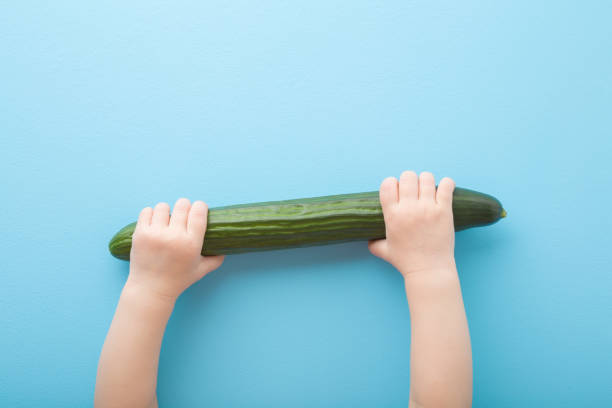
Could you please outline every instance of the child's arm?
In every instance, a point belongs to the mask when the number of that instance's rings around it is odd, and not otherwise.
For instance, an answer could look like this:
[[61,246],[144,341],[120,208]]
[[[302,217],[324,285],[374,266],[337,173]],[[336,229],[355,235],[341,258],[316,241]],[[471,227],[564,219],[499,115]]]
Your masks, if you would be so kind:
[[470,407],[472,402],[472,365],[469,332],[454,257],[454,232],[452,208],[452,197],[455,185],[452,179],[442,178],[436,191],[434,176],[426,171],[417,176],[413,171],[404,171],[399,179],[388,177],[381,183],[380,198],[386,225],[386,239],[370,241],[369,248],[372,253],[395,266],[403,274],[411,319],[410,407]]
[[147,207],[141,211],[132,239],[129,276],[124,287],[100,357],[95,392],[95,404],[96,408],[113,407],[157,407],[156,388],[159,354],[165,327],[174,307],[175,301],[182,292],[209,272],[219,267],[225,259],[223,255],[202,257],[201,251],[205,233],[208,208],[203,201],[195,201],[192,206],[189,200],[182,198],[177,201],[171,216],[168,203],[158,203],[154,209]]

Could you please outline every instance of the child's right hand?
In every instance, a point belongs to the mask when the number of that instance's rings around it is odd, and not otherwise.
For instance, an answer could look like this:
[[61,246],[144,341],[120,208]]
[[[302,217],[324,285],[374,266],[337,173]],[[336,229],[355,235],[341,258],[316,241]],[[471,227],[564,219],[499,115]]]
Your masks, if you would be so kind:
[[405,278],[412,274],[430,271],[444,270],[455,267],[454,254],[454,229],[452,207],[452,198],[455,185],[454,181],[446,176],[441,180],[436,191],[434,176],[429,172],[422,172],[419,176],[413,171],[403,171],[399,181],[394,177],[386,177],[380,185],[380,199],[386,227],[386,239],[369,241],[368,246],[371,253],[394,265]]

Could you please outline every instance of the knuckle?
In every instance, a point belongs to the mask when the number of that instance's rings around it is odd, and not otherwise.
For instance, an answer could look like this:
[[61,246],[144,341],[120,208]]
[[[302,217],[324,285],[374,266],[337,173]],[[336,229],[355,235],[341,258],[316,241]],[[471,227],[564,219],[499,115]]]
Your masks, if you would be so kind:
[[383,213],[385,217],[388,222],[394,222],[397,218],[397,212],[391,207],[387,207],[383,212]]
[[149,229],[148,229],[137,227],[139,228],[136,228],[132,236],[132,239],[137,239],[141,240],[148,239],[148,237],[151,233],[150,227]]
[[173,234],[164,234],[159,241],[160,245],[173,251],[174,251],[182,247],[182,243],[180,239],[176,239],[178,238]]
[[424,214],[424,213],[429,205],[427,204],[429,203],[424,200],[418,200],[416,204],[415,206],[414,204],[414,212],[417,214]]
[[426,203],[420,202],[419,201],[419,205],[416,206],[413,212],[413,216],[415,219],[422,220],[429,220],[431,216],[431,206]]
[[440,220],[442,217],[444,213],[440,207],[434,206],[433,210],[431,212],[430,217],[434,220]]
[[173,228],[169,228],[168,232],[165,235],[166,239],[170,241],[171,242],[179,242],[185,239],[186,234],[180,229]]
[[435,213],[435,209],[434,206],[428,205],[426,205],[422,207],[422,215],[427,218],[431,218]]
[[159,231],[155,231],[151,234],[150,234],[148,238],[149,242],[157,246],[161,246],[165,243],[166,239],[166,236]]
[[185,244],[182,240],[174,239],[167,241],[167,247],[174,252],[177,252],[182,253],[185,249],[186,245]]
[[419,217],[414,215],[403,217],[399,224],[402,229],[412,229],[416,227],[419,222]]
[[137,235],[136,233],[136,238],[137,242],[144,244],[151,247],[157,248],[159,245],[159,239],[157,233],[154,231],[145,231],[147,232],[140,231]]
[[442,213],[441,209],[438,207],[434,205],[430,206],[428,206],[425,210],[424,217],[429,221],[437,221],[441,219]]
[[201,251],[203,244],[204,243],[199,240],[195,239],[192,239],[188,241],[189,242],[185,245],[189,250],[189,252],[200,251]]
[[136,229],[133,233],[131,237],[132,242],[141,242],[143,238],[143,236],[142,232],[138,229]]
[[407,220],[405,218],[401,218],[396,215],[398,214],[388,214],[384,219],[385,224],[385,228],[388,230],[392,230],[396,228],[400,228],[405,224]]

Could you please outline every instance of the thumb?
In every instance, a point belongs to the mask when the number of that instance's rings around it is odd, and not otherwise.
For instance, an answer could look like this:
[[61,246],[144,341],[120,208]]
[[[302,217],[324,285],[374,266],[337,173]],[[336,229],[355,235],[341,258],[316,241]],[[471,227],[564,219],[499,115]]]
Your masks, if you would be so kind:
[[368,248],[372,254],[382,259],[386,260],[387,254],[388,249],[386,239],[380,239],[376,240],[372,240],[368,242]]
[[200,279],[210,272],[220,267],[223,262],[225,258],[225,255],[216,255],[214,256],[202,256],[199,264],[197,270],[198,279]]

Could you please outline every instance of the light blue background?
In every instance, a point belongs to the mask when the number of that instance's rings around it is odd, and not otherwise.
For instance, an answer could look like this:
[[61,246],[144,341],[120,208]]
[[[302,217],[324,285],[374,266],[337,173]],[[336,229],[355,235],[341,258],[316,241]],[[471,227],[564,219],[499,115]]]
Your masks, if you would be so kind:
[[[398,176],[407,168],[455,178],[456,184],[495,195],[508,210],[508,217],[493,226],[457,233],[456,254],[473,346],[475,407],[599,406],[612,404],[611,192],[612,170],[612,9],[608,1],[466,1],[306,2],[12,1],[0,5],[0,172],[2,207],[0,310],[0,406],[91,407],[98,357],[130,264],[109,255],[106,244],[117,230],[135,219],[143,207],[185,196],[214,206],[376,190],[385,176]],[[161,406],[406,407],[409,393],[409,314],[400,273],[368,252],[365,241],[340,245],[228,256],[223,266],[192,287],[180,298],[167,329],[161,353],[158,393]]]

